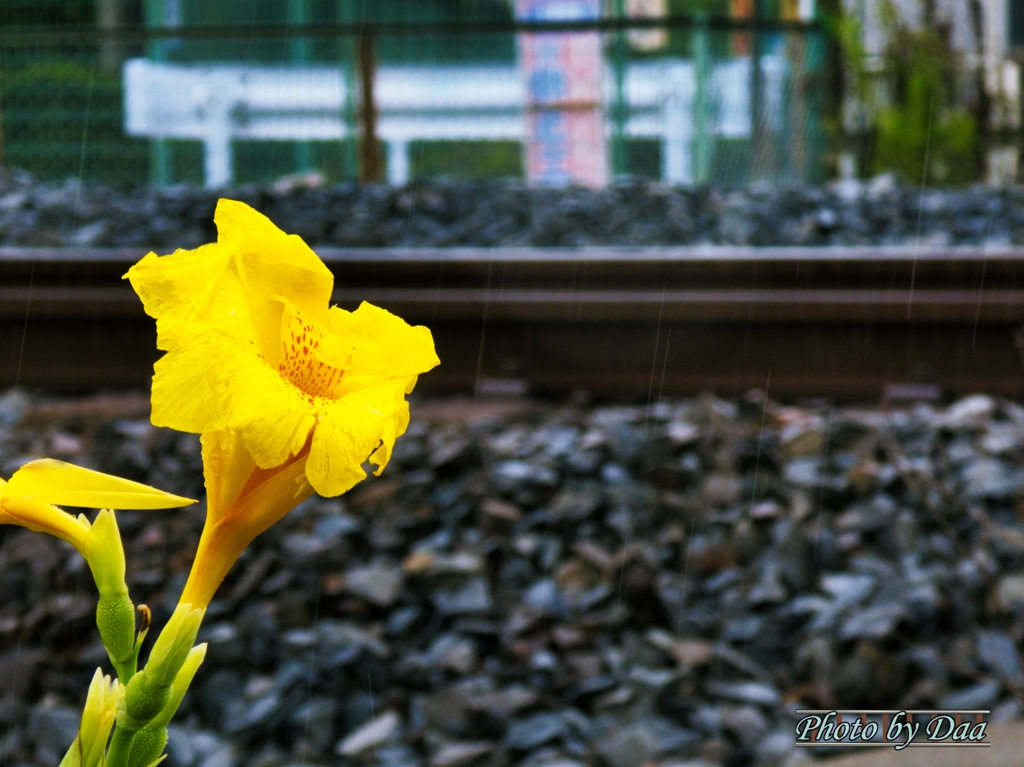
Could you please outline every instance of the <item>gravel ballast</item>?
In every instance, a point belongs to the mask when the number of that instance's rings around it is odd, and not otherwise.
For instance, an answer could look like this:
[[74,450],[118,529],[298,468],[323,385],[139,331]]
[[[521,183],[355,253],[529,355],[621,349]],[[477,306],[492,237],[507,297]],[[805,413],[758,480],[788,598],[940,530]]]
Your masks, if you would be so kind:
[[[287,767],[297,765],[608,767],[796,764],[812,757],[792,746],[795,708],[987,708],[996,722],[1019,717],[1024,672],[1017,650],[1024,633],[1024,408],[979,394],[953,403],[887,410],[822,403],[785,406],[756,393],[730,400],[710,396],[642,405],[593,405],[583,401],[414,401],[411,424],[382,477],[368,480],[340,499],[310,499],[257,541],[225,581],[200,634],[210,651],[171,731],[168,767]],[[5,525],[0,528],[0,763],[13,767],[56,764],[72,737],[89,677],[105,659],[92,622],[94,590],[83,562],[64,543]],[[199,439],[149,425],[144,395],[55,402],[11,390],[0,397],[0,477],[36,456],[56,457],[154,484],[173,493],[202,497]],[[203,504],[180,511],[119,512],[133,597],[151,606],[158,626],[165,622],[180,591],[201,529]]]
[[849,180],[824,187],[680,188],[644,181],[623,182],[599,191],[579,188],[531,189],[518,182],[422,182],[403,188],[352,185],[311,186],[302,179],[287,179],[275,185],[213,191],[185,187],[133,190],[39,183],[23,173],[7,171],[0,175],[0,246],[153,248],[162,251],[195,247],[215,239],[213,212],[218,196],[244,200],[313,246],[368,247],[697,245],[810,246],[844,245],[1005,246],[1024,243],[1024,189],[1018,187],[929,190],[900,185],[886,175],[866,182]]

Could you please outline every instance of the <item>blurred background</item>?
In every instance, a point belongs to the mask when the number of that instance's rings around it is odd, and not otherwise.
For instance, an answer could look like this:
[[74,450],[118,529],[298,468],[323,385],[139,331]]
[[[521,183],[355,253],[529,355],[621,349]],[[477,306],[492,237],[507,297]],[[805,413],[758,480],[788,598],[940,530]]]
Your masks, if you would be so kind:
[[524,178],[533,184],[602,186],[615,178],[638,177],[673,183],[813,182],[893,171],[915,184],[1011,180],[1018,176],[1019,47],[1024,41],[1024,12],[1011,0],[414,0],[290,0],[272,3],[255,0],[6,0],[0,7],[0,162],[46,180],[73,178],[110,185],[238,185],[309,173],[331,182],[354,179],[402,184],[422,178]]
[[[796,707],[989,710],[994,759],[1024,765],[1024,448],[1024,188],[1020,187],[1024,2],[1010,0],[0,0],[0,478],[36,457],[57,457],[201,499],[204,493],[199,439],[151,425],[148,392],[157,352],[153,323],[121,275],[149,249],[163,254],[213,241],[216,198],[242,199],[314,248],[337,277],[332,302],[348,310],[366,300],[431,329],[442,364],[416,385],[410,426],[385,473],[338,499],[312,498],[250,548],[211,608],[201,640],[211,644],[198,684],[171,732],[169,767],[797,767],[838,751],[795,746]],[[105,653],[94,640],[90,578],[63,544],[4,524],[0,538],[0,766],[53,766],[77,731],[83,689]],[[166,622],[183,584],[202,524],[203,504],[177,514],[123,514],[133,596]],[[903,764],[956,764],[959,752],[865,750]]]

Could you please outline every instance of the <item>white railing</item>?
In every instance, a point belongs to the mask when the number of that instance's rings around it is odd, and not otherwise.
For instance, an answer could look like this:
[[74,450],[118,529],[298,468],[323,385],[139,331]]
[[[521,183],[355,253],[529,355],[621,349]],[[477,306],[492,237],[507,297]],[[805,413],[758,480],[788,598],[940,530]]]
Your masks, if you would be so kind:
[[[231,143],[235,140],[339,140],[349,137],[350,127],[343,114],[348,98],[346,78],[338,67],[267,67],[226,64],[177,65],[136,59],[125,62],[125,129],[129,135],[161,139],[195,139],[204,143],[204,182],[209,188],[229,185],[233,179]],[[382,66],[376,71],[375,94],[379,116],[377,130],[386,147],[388,183],[402,185],[409,180],[409,143],[418,140],[523,140],[525,94],[519,71],[513,66]],[[675,184],[692,181],[693,102],[696,90],[694,66],[689,60],[669,59],[627,65],[623,88],[628,116],[624,125],[626,136],[658,139],[662,145],[662,179]],[[715,135],[735,137],[750,136],[750,59],[736,59],[714,66],[710,80]],[[766,104],[781,103],[784,62],[775,57],[764,57]],[[607,102],[612,104],[609,74]]]

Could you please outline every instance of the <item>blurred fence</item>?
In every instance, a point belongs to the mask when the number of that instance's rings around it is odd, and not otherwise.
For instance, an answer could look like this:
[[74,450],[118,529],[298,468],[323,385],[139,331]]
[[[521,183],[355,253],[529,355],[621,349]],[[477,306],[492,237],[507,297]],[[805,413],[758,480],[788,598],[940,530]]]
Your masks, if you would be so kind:
[[[590,162],[607,164],[607,177],[638,176],[680,183],[820,180],[825,144],[823,123],[826,37],[815,23],[669,17],[657,19],[536,20],[485,19],[474,22],[348,23],[255,26],[135,27],[0,32],[0,110],[3,162],[46,179],[74,178],[117,185],[190,183],[212,186],[267,181],[298,173],[317,172],[329,181],[360,178],[401,184],[423,178],[519,178],[527,174],[527,159],[561,118],[567,127],[563,142],[579,143],[591,135]],[[546,50],[560,57],[566,92],[554,90],[552,70],[528,63],[525,51]],[[598,83],[591,96],[574,95],[570,86],[582,78]],[[598,117],[588,130],[577,127],[586,109]],[[594,41],[585,55],[575,41]]]

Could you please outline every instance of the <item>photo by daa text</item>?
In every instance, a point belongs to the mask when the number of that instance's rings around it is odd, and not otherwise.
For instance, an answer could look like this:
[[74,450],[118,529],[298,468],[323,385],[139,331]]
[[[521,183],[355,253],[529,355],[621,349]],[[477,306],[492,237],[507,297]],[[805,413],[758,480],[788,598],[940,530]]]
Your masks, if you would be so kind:
[[890,747],[901,750],[907,747],[987,747],[991,744],[986,738],[989,710],[812,710],[798,709],[795,730],[795,744],[799,747]]

